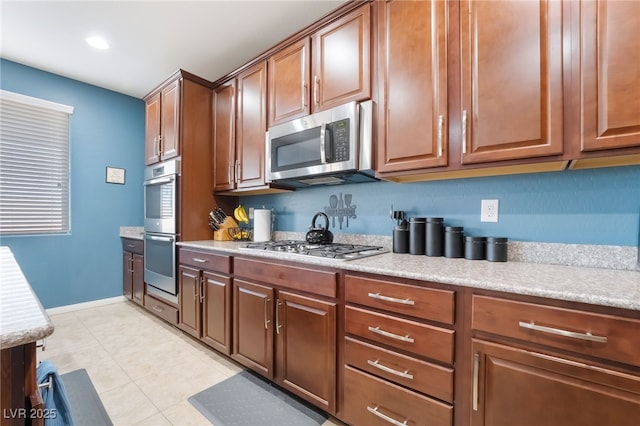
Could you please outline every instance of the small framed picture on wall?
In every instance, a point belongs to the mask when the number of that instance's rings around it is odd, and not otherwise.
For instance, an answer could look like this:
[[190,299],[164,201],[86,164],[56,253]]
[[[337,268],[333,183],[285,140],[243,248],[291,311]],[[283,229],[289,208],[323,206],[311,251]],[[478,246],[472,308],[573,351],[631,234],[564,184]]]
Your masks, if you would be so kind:
[[119,184],[125,184],[125,168],[106,167],[106,183]]

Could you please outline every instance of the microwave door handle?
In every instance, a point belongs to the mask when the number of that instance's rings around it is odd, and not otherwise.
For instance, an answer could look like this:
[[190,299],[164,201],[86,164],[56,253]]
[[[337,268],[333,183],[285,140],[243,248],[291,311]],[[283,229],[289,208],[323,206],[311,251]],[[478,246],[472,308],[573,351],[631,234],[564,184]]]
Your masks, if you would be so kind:
[[149,186],[153,185],[170,183],[174,181],[174,177],[165,177],[161,178],[158,178],[145,181],[144,184],[145,186]]
[[320,159],[322,164],[326,164],[327,162],[326,149],[326,123],[322,122],[320,129],[320,151],[321,157]]

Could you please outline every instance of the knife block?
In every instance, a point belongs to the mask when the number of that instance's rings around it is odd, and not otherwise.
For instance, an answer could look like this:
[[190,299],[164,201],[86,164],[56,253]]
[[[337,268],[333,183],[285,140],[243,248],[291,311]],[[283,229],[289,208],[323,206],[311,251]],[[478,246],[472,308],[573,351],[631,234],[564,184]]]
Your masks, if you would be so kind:
[[214,231],[214,240],[223,241],[230,241],[234,239],[229,234],[228,228],[234,228],[238,227],[238,224],[233,217],[227,216],[223,222],[219,226],[219,230]]

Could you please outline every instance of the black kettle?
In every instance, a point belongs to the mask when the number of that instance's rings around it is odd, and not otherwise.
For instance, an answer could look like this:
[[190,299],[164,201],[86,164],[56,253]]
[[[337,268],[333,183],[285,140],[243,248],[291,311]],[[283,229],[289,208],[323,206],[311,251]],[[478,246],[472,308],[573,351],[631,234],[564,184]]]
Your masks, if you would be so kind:
[[[329,219],[327,215],[322,212],[317,212],[314,216],[309,230],[306,235],[306,241],[311,244],[329,244],[333,242],[333,236],[332,232],[328,230],[329,224]],[[325,221],[325,227],[318,227],[316,224],[316,219],[320,216],[324,217]]]

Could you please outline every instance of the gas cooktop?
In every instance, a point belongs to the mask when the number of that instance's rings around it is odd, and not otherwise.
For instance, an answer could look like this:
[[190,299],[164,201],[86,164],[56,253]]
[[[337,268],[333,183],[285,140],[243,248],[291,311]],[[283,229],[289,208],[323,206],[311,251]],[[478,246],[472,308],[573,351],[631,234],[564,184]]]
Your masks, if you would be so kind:
[[344,261],[357,259],[387,253],[389,250],[381,246],[371,246],[339,243],[323,244],[311,244],[305,241],[287,240],[283,241],[256,242],[247,244],[243,249],[252,250],[260,250],[300,255],[321,257]]

